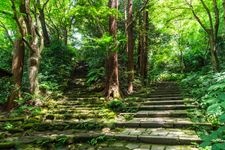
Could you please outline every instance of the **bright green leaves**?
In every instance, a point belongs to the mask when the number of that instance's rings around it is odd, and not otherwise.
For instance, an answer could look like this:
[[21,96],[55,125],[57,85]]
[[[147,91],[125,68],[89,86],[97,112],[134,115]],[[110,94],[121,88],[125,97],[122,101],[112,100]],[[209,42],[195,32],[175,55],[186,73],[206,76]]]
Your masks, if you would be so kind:
[[224,140],[225,138],[225,127],[223,127],[225,126],[221,127],[217,130],[213,132],[209,135],[205,136],[203,139],[204,142],[200,145],[201,147],[212,146],[212,150],[223,150],[225,146]]
[[224,89],[225,89],[225,81],[224,83],[220,83],[210,86],[208,90],[211,92],[216,91],[220,90],[218,91],[220,91]]
[[221,125],[223,126],[219,126],[218,130],[214,131],[213,131],[208,135],[204,135],[203,139],[203,143],[199,146],[205,147],[210,145],[210,149],[219,150],[224,148],[225,132],[225,125],[224,127],[225,119],[225,79],[224,81],[225,76],[225,72],[218,73],[214,73],[201,71],[201,72],[189,74],[187,78],[183,81],[183,85],[185,85],[189,90],[191,95],[197,98],[198,98],[199,104],[204,108],[205,108],[206,119],[215,125]]

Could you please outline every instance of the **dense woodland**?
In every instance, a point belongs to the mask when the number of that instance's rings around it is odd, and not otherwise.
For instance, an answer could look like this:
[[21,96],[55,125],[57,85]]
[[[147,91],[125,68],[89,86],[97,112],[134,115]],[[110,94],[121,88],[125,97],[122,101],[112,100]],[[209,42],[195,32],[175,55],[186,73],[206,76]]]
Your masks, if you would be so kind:
[[[125,98],[141,90],[147,91],[146,87],[156,82],[173,81],[177,82],[183,90],[183,94],[190,97],[200,106],[193,116],[197,120],[203,120],[211,123],[217,127],[208,131],[209,136],[203,140],[202,147],[208,146],[214,150],[224,149],[225,132],[224,126],[225,120],[225,27],[225,0],[1,0],[0,5],[0,85],[0,110],[9,116],[15,117],[25,114],[31,116],[41,113],[45,105],[50,105],[49,100],[62,98],[66,92],[74,92],[75,98],[77,93],[75,79],[84,76],[86,80],[84,86],[91,91],[97,92],[99,98],[103,99],[106,106],[116,103],[118,107],[123,106]],[[198,117],[198,113],[203,114]]]

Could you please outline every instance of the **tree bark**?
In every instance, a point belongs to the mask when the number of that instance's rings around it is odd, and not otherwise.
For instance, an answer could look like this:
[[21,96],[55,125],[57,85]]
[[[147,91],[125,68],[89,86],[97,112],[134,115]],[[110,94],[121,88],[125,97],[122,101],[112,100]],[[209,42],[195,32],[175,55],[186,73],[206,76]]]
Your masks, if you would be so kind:
[[13,56],[12,67],[13,78],[14,86],[11,92],[9,98],[8,96],[8,100],[6,104],[5,110],[8,111],[14,108],[17,104],[15,101],[17,99],[21,97],[21,90],[22,84],[23,72],[24,60],[25,50],[25,46],[23,41],[22,38],[19,38],[19,39],[15,41],[14,48]]
[[138,61],[137,65],[138,63],[137,69],[140,75],[141,69],[143,58],[143,54],[142,56],[143,52],[143,25],[142,14],[139,19],[139,26],[138,41]]
[[[112,15],[112,16],[109,17],[109,32],[110,34],[113,38],[113,47],[110,48],[108,54],[106,65],[106,79],[105,96],[108,98],[112,97],[113,98],[119,98],[120,96],[119,82],[118,65],[118,55],[116,50],[117,46],[116,36],[117,32],[117,23],[116,19],[117,17]],[[116,9],[118,9],[118,0],[109,0],[109,8]]]
[[217,53],[217,46],[216,41],[213,36],[214,35],[211,35],[209,40],[210,46],[211,60],[211,61],[213,68],[214,71],[218,72],[220,69],[219,65],[219,61]]
[[67,46],[68,42],[68,31],[66,25],[63,30],[63,40],[65,45]]
[[[40,54],[43,48],[43,38],[41,34],[39,32],[39,25],[38,20],[39,19],[35,18],[36,22],[33,19],[31,15],[30,7],[30,0],[24,0],[23,3],[24,11],[23,13],[27,15],[24,15],[24,18],[26,25],[28,40],[24,39],[25,44],[28,46],[29,50],[29,75],[30,89],[30,93],[35,96],[39,94],[39,88],[38,75],[40,60]],[[34,16],[36,17],[38,16]]]
[[145,27],[144,42],[144,48],[145,46],[144,50],[144,54],[143,58],[144,56],[143,65],[143,76],[145,80],[147,78],[148,70],[148,51],[149,45],[148,41],[149,42],[148,38],[149,24],[148,15],[148,11],[147,9],[144,13]]
[[[45,19],[44,8],[38,8],[40,15],[39,17],[42,29],[44,41],[44,46],[47,47],[49,46],[51,42],[50,41],[49,34],[47,28]],[[39,0],[37,1],[40,2]]]
[[[18,14],[16,9],[15,2],[12,0],[11,1],[14,18],[17,24],[19,34],[20,34],[18,39],[14,42],[14,47],[12,65],[12,69],[14,86],[11,92],[5,107],[5,110],[8,111],[14,108],[17,104],[15,101],[17,99],[21,97],[21,92],[23,73],[24,64],[25,46],[23,40],[24,37],[26,32],[25,29],[23,17]],[[20,13],[24,12],[23,1],[21,0],[19,5],[20,9]]]
[[139,72],[145,84],[146,82],[148,71],[148,31],[149,27],[148,18],[148,11],[145,7],[145,11],[144,9],[143,14],[141,17],[139,21],[139,25],[141,29],[140,31],[139,29],[139,47],[138,49],[139,53],[138,57],[139,67]]
[[127,67],[128,73],[128,94],[134,93],[133,92],[133,88],[134,72],[134,55],[133,57],[134,49],[134,40],[133,33],[134,35],[133,30],[133,2],[132,0],[128,0],[127,7],[128,5],[127,10],[128,8],[127,19],[128,24],[127,27],[127,44],[128,60],[128,69]]

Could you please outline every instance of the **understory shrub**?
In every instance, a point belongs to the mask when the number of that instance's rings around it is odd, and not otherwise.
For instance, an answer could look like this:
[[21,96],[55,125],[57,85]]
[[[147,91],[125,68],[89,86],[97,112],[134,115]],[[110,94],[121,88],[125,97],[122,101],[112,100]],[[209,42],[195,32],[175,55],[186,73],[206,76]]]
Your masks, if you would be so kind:
[[224,141],[225,143],[225,126],[224,128],[225,120],[225,71],[218,73],[209,72],[203,71],[198,71],[200,72],[191,73],[187,74],[186,78],[182,80],[182,86],[186,89],[187,89],[188,94],[189,94],[195,97],[199,104],[203,109],[206,119],[207,120],[213,124],[218,125],[220,126],[217,130],[213,131],[203,138],[203,143],[200,145],[203,147],[210,146],[214,150],[218,150],[224,148],[225,146]]
[[50,47],[43,50],[42,57],[43,58],[41,62],[40,73],[40,87],[45,90],[58,90],[65,87],[67,84],[69,78],[70,78],[74,65],[75,49],[73,48],[67,47],[60,41],[53,41]]

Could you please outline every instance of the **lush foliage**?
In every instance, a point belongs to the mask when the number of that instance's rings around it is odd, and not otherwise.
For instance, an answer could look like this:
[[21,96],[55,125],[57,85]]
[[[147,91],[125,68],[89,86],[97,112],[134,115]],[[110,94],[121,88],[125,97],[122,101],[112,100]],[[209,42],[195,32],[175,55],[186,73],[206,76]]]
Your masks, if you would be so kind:
[[70,79],[73,68],[74,70],[75,58],[76,50],[70,47],[66,47],[63,43],[63,42],[57,40],[52,42],[52,45],[48,48],[44,49],[42,55],[43,59],[40,68],[40,75],[41,85],[42,90],[47,91],[56,91],[61,89],[61,90],[66,87],[69,79]]
[[204,142],[200,145],[204,147],[212,145],[212,149],[219,149],[225,146],[224,145],[222,141],[224,141],[225,140],[224,135],[224,128],[223,124],[225,123],[225,72],[216,73],[204,71],[205,70],[197,72],[188,74],[187,74],[186,78],[182,80],[182,85],[187,89],[187,93],[192,96],[196,98],[196,100],[202,108],[206,120],[216,125],[223,125],[208,135],[204,135],[203,138]]

